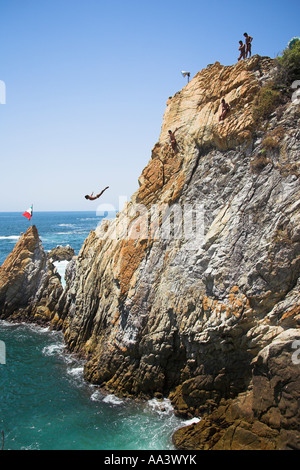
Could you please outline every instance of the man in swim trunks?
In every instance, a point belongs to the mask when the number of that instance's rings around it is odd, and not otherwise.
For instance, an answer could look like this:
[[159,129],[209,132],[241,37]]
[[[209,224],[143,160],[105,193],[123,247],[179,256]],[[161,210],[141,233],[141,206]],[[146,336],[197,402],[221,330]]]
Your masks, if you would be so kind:
[[222,110],[221,114],[219,118],[219,122],[220,121],[225,119],[225,117],[230,110],[230,108],[228,104],[227,102],[226,104],[224,97],[221,102],[222,104]]
[[241,40],[239,41],[240,47],[239,46],[240,55],[238,59],[239,62],[241,59],[245,59],[246,51],[245,53],[245,49],[246,47]]
[[249,52],[249,57],[251,57],[251,43],[253,39],[254,38],[250,36],[246,33],[244,33],[246,49],[245,56],[246,59]]
[[103,189],[100,193],[95,196],[93,196],[93,191],[91,195],[85,195],[85,198],[89,200],[95,200],[99,198],[104,192],[104,191],[108,189],[110,187],[105,187],[107,188]]
[[240,46],[239,48],[240,54],[240,58],[239,56],[238,61],[242,59],[245,59],[246,57],[246,47],[244,43],[243,45],[243,41],[239,41]]
[[170,129],[168,132],[170,139],[172,148],[174,151],[176,147],[176,143],[175,134],[178,129],[177,127],[173,133]]

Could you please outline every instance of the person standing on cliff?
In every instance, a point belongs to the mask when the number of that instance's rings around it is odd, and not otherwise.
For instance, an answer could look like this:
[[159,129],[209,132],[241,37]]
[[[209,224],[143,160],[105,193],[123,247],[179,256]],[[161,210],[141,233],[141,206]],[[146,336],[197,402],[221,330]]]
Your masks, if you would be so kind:
[[91,195],[85,195],[85,198],[89,200],[95,200],[99,198],[109,187],[107,187],[100,192],[100,193],[95,196],[93,196],[93,191]]
[[222,110],[221,114],[219,118],[219,122],[220,121],[224,120],[229,111],[230,111],[230,107],[228,103],[226,103],[224,97],[221,101],[222,106]]
[[178,129],[177,127],[173,133],[170,129],[168,132],[170,138],[171,144],[172,149],[175,151],[176,147],[176,143],[175,134]]
[[239,62],[241,59],[245,59],[246,57],[246,47],[241,40],[239,41],[240,47],[239,46],[240,55],[238,59]]
[[246,50],[245,53],[245,57],[246,59],[249,52],[249,59],[251,56],[251,44],[253,40],[253,37],[250,36],[246,33],[244,33],[245,41]]

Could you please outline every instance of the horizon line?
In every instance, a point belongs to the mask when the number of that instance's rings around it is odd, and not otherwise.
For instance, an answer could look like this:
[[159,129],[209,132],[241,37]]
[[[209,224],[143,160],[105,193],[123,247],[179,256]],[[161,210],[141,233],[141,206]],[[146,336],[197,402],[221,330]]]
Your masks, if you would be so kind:
[[[39,211],[34,211],[33,214],[35,214],[45,212],[86,212],[95,213],[96,217],[97,216],[97,212],[96,210],[90,211],[92,210],[37,210]],[[19,210],[21,211],[0,211],[0,214],[10,213],[19,214],[19,212],[22,216],[22,212],[25,212],[24,211]],[[117,209],[116,212],[118,212]]]

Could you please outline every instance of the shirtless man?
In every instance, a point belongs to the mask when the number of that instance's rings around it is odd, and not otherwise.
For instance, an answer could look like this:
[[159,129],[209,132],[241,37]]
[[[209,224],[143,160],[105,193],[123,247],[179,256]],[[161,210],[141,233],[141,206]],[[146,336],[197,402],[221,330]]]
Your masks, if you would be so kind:
[[105,187],[107,188],[103,189],[100,193],[95,196],[93,196],[93,191],[91,195],[85,195],[85,198],[89,200],[95,200],[99,198],[104,192],[104,191],[108,189],[110,187]]
[[239,62],[241,59],[245,59],[246,51],[245,53],[245,49],[246,47],[241,40],[239,41],[240,47],[239,46],[240,55],[238,59]]
[[225,119],[225,117],[230,110],[230,108],[228,104],[227,102],[226,104],[224,97],[221,102],[222,104],[222,110],[221,114],[219,118],[219,122],[220,121]]
[[246,49],[245,56],[246,59],[249,52],[249,57],[251,57],[251,43],[253,39],[254,38],[250,36],[246,33],[244,33]]
[[172,148],[174,151],[176,147],[176,143],[175,134],[178,129],[177,127],[173,133],[171,130],[168,131],[171,143]]

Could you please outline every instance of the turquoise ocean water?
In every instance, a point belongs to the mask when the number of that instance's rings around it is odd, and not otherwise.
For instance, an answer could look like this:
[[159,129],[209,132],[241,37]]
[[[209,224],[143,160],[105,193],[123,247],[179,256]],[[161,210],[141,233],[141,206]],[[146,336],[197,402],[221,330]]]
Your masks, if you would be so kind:
[[[14,324],[0,320],[0,340],[5,346],[5,364],[0,364],[0,431],[4,431],[4,449],[9,450],[166,450],[173,449],[171,438],[174,431],[185,423],[174,415],[171,405],[167,400],[162,401],[152,400],[144,403],[119,399],[112,395],[105,396],[94,386],[85,382],[83,378],[83,364],[65,350],[61,333],[32,325]],[[45,251],[56,246],[70,244],[77,254],[90,230],[95,229],[100,220],[93,212],[43,212],[34,214],[33,223],[37,226]],[[0,265],[12,250],[21,232],[25,232],[28,227],[28,221],[18,213],[0,213]]]

